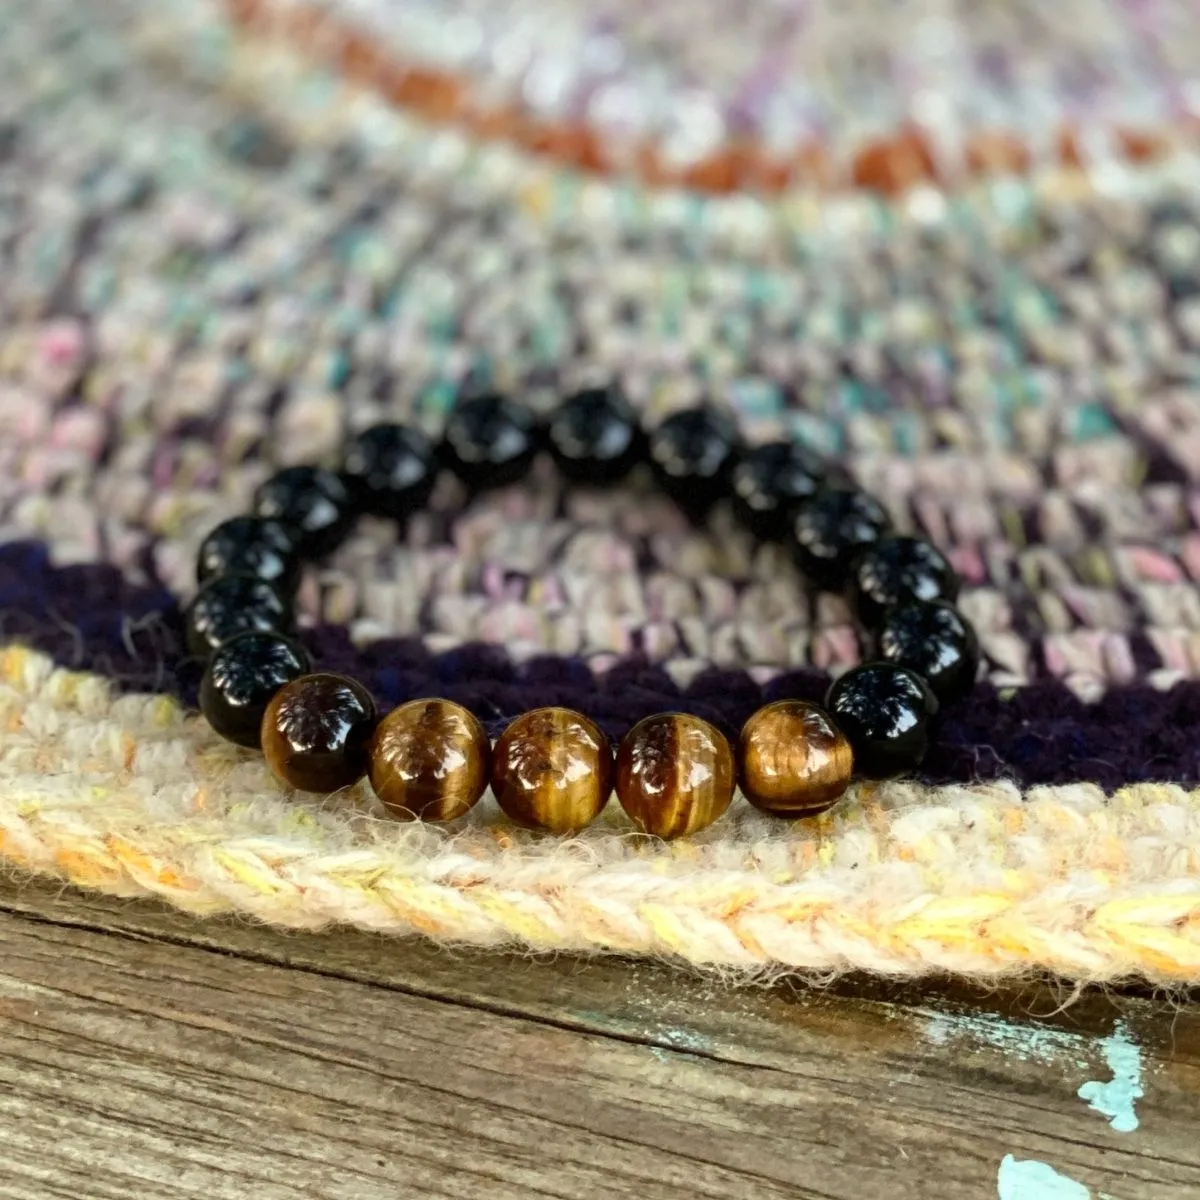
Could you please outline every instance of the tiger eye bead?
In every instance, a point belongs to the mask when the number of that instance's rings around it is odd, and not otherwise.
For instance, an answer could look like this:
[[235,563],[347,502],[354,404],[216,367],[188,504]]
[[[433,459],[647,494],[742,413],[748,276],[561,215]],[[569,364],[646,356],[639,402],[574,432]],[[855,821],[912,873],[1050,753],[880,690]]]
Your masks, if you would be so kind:
[[612,790],[613,756],[608,740],[595,724],[580,714],[566,708],[548,707],[523,713],[506,728],[494,747],[491,778],[493,793],[501,809],[517,823],[558,833],[571,833],[586,826],[604,807]]
[[709,722],[688,714],[666,713],[651,716],[638,723],[621,742],[616,763],[616,791],[622,807],[643,831],[669,840],[695,832],[716,821],[729,808],[735,784],[735,766],[733,754],[725,736]]
[[445,699],[418,699],[399,706],[380,721],[371,740],[368,753],[368,777],[376,793],[392,815],[405,820],[449,821],[465,813],[478,802],[488,784],[491,750],[485,730],[475,716],[462,706]]
[[843,794],[851,779],[854,758],[849,742],[822,709],[805,701],[786,699],[766,705],[751,716],[742,729],[739,745],[742,789],[749,802],[761,810],[778,816],[796,818],[813,816],[831,807]]
[[294,680],[275,694],[264,714],[261,730],[262,749],[270,769],[281,782],[300,791],[330,794],[355,783],[367,772],[367,747],[375,725],[376,706],[369,692],[355,680],[333,673],[315,673]]

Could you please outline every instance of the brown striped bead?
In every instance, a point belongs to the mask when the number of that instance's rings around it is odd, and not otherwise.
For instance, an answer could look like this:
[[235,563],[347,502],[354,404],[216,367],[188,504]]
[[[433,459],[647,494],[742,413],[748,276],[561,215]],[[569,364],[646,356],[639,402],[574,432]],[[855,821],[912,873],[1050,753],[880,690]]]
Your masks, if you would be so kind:
[[718,819],[729,808],[735,784],[734,756],[725,735],[708,722],[689,714],[666,713],[651,716],[638,723],[623,739],[616,759],[616,787],[618,798],[626,812],[642,830],[669,840],[698,831]]
[[352,785],[365,775],[367,764],[367,747],[375,726],[376,706],[369,692],[355,680],[331,672],[304,675],[281,688],[266,707],[261,726],[261,745],[269,767],[279,780],[289,786],[307,792],[330,793]]
[[754,806],[773,815],[796,818],[813,816],[831,807],[844,794],[853,772],[853,754],[849,742],[824,710],[813,704],[798,700],[781,700],[762,707],[748,719],[741,733],[739,747],[742,791]]
[[527,826],[542,828],[558,833],[571,833],[586,826],[604,807],[612,790],[613,756],[608,740],[593,722],[580,714],[566,708],[550,707],[529,711],[516,718],[499,738],[493,752],[491,781],[493,792],[501,809],[513,820]]
[[491,751],[487,735],[477,718],[464,707],[444,699],[418,699],[399,706],[379,722],[370,744],[368,774],[372,787],[391,814],[402,820],[448,821],[462,815],[477,803],[487,786]]

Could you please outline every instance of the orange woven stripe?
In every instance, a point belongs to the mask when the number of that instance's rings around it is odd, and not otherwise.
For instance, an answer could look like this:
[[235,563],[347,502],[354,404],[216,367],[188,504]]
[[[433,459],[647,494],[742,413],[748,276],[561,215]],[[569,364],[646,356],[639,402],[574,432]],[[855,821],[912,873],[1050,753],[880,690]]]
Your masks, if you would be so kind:
[[[920,184],[952,184],[941,177],[928,137],[911,126],[858,148],[843,171],[836,171],[831,148],[817,143],[801,146],[785,157],[749,141],[731,142],[714,156],[681,169],[667,166],[652,144],[641,144],[627,161],[616,162],[595,131],[582,124],[548,124],[513,109],[486,105],[472,96],[469,81],[449,72],[401,60],[371,35],[311,4],[276,9],[272,0],[224,0],[230,20],[250,34],[280,38],[305,55],[333,67],[345,77],[434,123],[454,123],[467,127],[479,138],[508,141],[571,168],[594,174],[632,173],[651,187],[680,186],[705,193],[728,194],[743,191],[772,195],[799,183],[824,189],[859,188],[894,195]],[[1030,147],[1014,132],[984,129],[968,137],[962,155],[966,179],[994,174],[1028,174],[1034,162]],[[1152,130],[1115,128],[1110,131],[1114,152],[1130,163],[1162,159],[1185,140],[1193,140],[1196,130],[1166,127]],[[1055,140],[1059,166],[1084,166],[1078,131],[1065,125]]]

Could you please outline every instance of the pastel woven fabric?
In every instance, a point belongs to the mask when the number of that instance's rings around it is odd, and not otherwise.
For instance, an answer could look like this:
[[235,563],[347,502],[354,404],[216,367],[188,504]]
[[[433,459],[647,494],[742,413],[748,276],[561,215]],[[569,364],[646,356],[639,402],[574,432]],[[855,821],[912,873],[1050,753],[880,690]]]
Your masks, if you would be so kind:
[[[1200,984],[1200,15],[1189,2],[753,5],[736,36],[720,26],[723,5],[353,0],[0,0],[0,788],[0,857],[14,873],[38,872],[124,896],[153,895],[196,914],[240,913],[294,928],[338,923],[478,945],[655,955],[728,972],[1004,976],[1046,969],[1071,979]],[[199,540],[281,465],[336,461],[347,435],[380,419],[413,420],[436,434],[462,387],[494,384],[548,411],[572,387],[615,377],[651,421],[701,397],[728,408],[749,443],[786,433],[840,462],[905,530],[937,542],[965,581],[961,605],[980,633],[986,671],[971,698],[945,713],[919,775],[861,785],[820,819],[781,823],[742,802],[706,832],[667,845],[635,833],[615,803],[577,838],[540,836],[509,825],[489,798],[451,826],[389,821],[366,785],[327,798],[288,794],[256,755],[218,739],[194,710],[199,672],[181,637]],[[809,589],[781,547],[754,547],[722,506],[697,530],[641,476],[610,492],[566,487],[547,462],[526,483],[470,500],[448,476],[407,532],[370,520],[301,587],[302,635],[321,667],[356,676],[387,706],[434,694],[467,704],[495,735],[523,709],[561,703],[587,713],[615,738],[650,712],[690,710],[733,732],[766,699],[820,696],[862,653],[845,601]]]

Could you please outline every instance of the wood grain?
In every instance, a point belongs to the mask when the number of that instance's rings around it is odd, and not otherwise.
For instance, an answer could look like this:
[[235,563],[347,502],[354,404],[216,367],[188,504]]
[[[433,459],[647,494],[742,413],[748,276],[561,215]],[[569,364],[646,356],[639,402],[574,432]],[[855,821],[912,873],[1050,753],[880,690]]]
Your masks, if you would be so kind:
[[[1200,1008],[1093,994],[1056,1013],[1063,996],[1040,986],[991,997],[863,985],[828,991],[792,986],[737,991],[659,966],[559,958],[549,962],[445,950],[345,931],[300,936],[229,922],[201,923],[154,906],[8,883],[0,891],[0,1197],[280,1198],[509,1197],[769,1198],[994,1197],[1002,1157],[1036,1158],[1118,1200],[1169,1200],[1200,1194],[1200,1150],[1193,1131],[1200,1104]],[[1101,1040],[1120,1018],[1142,1050],[1145,1078],[1137,1132],[1118,1135],[1074,1093],[1085,1079],[1108,1079]]]

